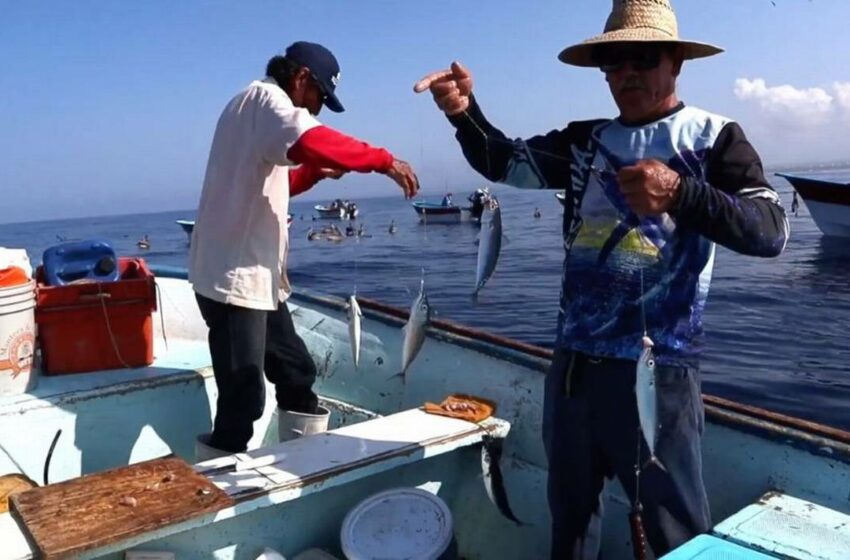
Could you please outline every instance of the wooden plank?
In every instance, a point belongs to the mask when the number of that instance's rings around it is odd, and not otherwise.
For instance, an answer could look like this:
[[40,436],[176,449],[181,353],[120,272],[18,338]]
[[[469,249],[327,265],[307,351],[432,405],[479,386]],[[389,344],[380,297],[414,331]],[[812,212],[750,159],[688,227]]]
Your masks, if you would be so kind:
[[46,559],[66,558],[90,549],[97,548],[166,526],[221,510],[233,504],[232,499],[178,457],[168,457],[110,470],[31,490],[14,495],[11,500],[13,515],[26,527],[37,554]]

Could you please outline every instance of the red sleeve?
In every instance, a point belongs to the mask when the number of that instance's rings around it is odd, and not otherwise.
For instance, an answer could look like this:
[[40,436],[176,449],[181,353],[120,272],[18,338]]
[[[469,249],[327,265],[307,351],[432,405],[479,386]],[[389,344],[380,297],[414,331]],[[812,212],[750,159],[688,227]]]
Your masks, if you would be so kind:
[[391,153],[382,148],[377,148],[325,126],[317,126],[305,132],[289,150],[286,156],[289,160],[302,165],[307,165],[319,168],[331,168],[346,171],[367,172],[379,172],[384,173],[389,170],[394,159]]
[[319,168],[308,165],[300,165],[299,167],[289,167],[289,196],[293,197],[303,193],[312,188],[321,178],[321,174]]

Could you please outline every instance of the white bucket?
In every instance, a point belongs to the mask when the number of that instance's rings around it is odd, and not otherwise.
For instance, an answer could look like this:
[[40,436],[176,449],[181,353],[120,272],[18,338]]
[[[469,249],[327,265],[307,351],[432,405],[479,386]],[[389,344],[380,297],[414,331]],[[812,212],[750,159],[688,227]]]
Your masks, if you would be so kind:
[[341,532],[341,543],[343,552],[348,560],[402,560],[437,560],[447,554],[453,539],[453,524],[451,512],[443,500],[427,491],[416,488],[399,488],[378,493],[362,501],[345,516]]
[[0,247],[0,269],[3,269],[14,266],[23,270],[28,277],[32,278],[32,267],[29,260],[27,252],[25,249],[13,249],[2,247]]
[[34,281],[23,285],[0,289],[0,395],[12,395],[24,393],[33,388],[37,381],[37,376],[33,374],[33,367],[35,347],[35,333],[34,310],[36,299]]

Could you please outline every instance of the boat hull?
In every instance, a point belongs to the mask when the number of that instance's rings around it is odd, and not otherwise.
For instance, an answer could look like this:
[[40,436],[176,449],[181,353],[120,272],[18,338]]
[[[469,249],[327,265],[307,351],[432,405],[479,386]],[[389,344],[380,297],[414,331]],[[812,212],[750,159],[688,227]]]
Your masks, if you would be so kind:
[[[461,556],[472,559],[548,558],[550,520],[546,506],[546,460],[541,437],[544,380],[552,352],[435,319],[421,351],[404,380],[392,375],[400,369],[400,349],[407,312],[358,297],[363,312],[360,366],[353,367],[344,300],[303,292],[289,300],[293,321],[319,369],[315,388],[332,411],[331,427],[355,423],[378,414],[385,415],[442,400],[448,392],[472,393],[498,402],[497,415],[512,424],[501,463],[513,512],[526,524],[520,527],[502,518],[487,497],[481,481],[479,450],[472,448],[422,460],[283,503],[267,496],[250,512],[245,503],[215,518],[201,521],[177,534],[151,535],[144,543],[144,550],[169,550],[182,559],[255,559],[264,545],[274,547],[288,557],[314,545],[338,551],[340,520],[358,501],[378,491],[400,486],[422,486],[440,495],[451,507]],[[44,378],[33,394],[0,400],[0,474],[20,469],[40,483],[46,450],[57,429],[63,430],[51,463],[51,482],[175,452],[191,462],[195,434],[209,430],[215,411],[217,394],[206,347],[206,329],[183,271],[157,269],[168,347],[156,316],[155,363],[152,368]],[[846,512],[850,509],[845,493],[835,491],[850,486],[850,435],[711,397],[705,397],[706,420],[703,444],[704,474],[714,520],[721,521],[775,487]],[[605,492],[604,557],[630,558],[628,518],[629,503],[620,485],[612,482]],[[256,424],[251,448],[276,441],[274,389],[267,385],[266,413]]]
[[562,207],[565,206],[566,202],[565,194],[560,192],[555,194],[556,199],[558,200]]
[[315,208],[317,215],[318,219],[332,219],[339,220],[343,219],[343,209],[335,209],[331,210],[317,207]]
[[424,203],[412,203],[412,205],[420,220],[427,223],[457,223],[462,221],[463,211],[462,207],[452,206],[444,206],[436,204]]
[[803,199],[811,215],[817,226],[825,236],[850,238],[850,184],[809,177],[804,177],[778,173],[777,175],[787,179]]
[[333,208],[320,205],[315,205],[314,208],[319,219],[331,219],[335,220],[356,219],[359,213],[359,208],[356,208],[349,214],[346,208],[342,207]]
[[191,240],[192,235],[195,223],[194,221],[186,220],[177,220],[176,222],[186,234],[189,240]]

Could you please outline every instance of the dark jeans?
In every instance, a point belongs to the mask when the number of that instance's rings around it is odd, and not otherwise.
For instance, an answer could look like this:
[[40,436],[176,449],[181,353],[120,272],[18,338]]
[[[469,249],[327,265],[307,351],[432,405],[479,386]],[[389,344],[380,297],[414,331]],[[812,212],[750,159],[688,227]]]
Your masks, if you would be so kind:
[[261,417],[265,403],[265,388],[263,373],[275,387],[277,404],[281,409],[315,414],[319,399],[312,389],[317,373],[316,367],[302,339],[297,335],[286,303],[281,303],[276,311],[263,311],[220,303],[196,294],[196,298],[202,315],[209,329],[209,343],[215,379],[218,390],[217,411],[210,443],[213,447],[231,452],[244,452],[253,433],[253,422]]
[[[595,359],[576,353],[557,351],[546,379],[543,430],[544,442],[549,462],[548,499],[553,521],[551,559],[595,560],[599,555],[603,509],[602,492],[605,480],[617,476],[633,503],[635,491],[635,467],[639,424],[635,392],[636,363],[627,360]],[[704,421],[698,368],[658,366],[656,371],[660,430],[655,453],[668,472],[652,465],[643,468],[640,479],[640,500],[643,506],[643,522],[653,553],[660,556],[698,534],[710,530],[710,515],[702,474],[701,443]],[[649,459],[646,444],[641,443],[641,465]]]

